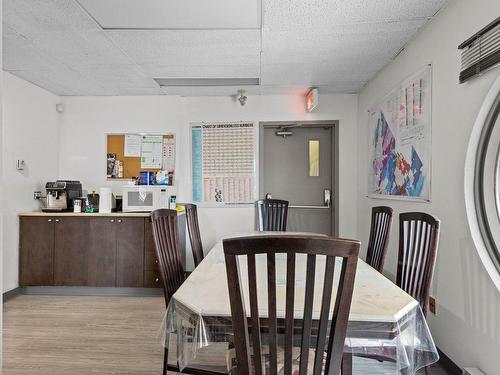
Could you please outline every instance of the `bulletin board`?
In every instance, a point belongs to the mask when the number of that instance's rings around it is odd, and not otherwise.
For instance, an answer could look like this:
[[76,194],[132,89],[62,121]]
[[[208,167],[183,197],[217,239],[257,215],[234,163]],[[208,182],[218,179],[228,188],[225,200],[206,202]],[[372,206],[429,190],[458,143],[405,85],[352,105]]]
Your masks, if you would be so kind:
[[243,122],[239,123],[211,123],[191,124],[193,201],[210,205],[222,205],[253,204],[256,198],[256,170],[257,150],[256,125],[251,122]]
[[[140,171],[152,171],[156,172],[160,170],[175,170],[175,134],[131,134],[108,134],[106,140],[107,144],[106,151],[106,159],[109,154],[114,154],[118,160],[123,162],[123,177],[110,177],[108,174],[108,180],[118,180],[122,179],[127,180],[140,177]],[[138,146],[137,155],[133,156],[125,156],[126,152],[126,137],[148,137],[148,139],[154,139],[159,137],[163,140],[161,148],[161,155],[159,163],[153,167],[150,165],[145,164],[143,156],[142,141]]]

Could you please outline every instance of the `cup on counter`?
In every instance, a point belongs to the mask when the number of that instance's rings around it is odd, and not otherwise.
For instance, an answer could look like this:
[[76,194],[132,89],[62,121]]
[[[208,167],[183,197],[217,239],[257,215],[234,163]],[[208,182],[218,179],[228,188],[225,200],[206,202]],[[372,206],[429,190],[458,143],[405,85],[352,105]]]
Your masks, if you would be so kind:
[[73,203],[74,207],[74,213],[81,213],[82,211],[82,200],[78,199],[74,199]]

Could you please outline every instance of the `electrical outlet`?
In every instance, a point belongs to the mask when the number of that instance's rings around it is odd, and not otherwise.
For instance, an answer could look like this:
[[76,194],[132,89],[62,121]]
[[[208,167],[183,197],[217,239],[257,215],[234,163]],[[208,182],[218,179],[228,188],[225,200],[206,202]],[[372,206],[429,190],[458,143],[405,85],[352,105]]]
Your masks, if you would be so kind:
[[435,315],[436,315],[436,299],[434,297],[430,296],[429,299],[429,311]]
[[35,191],[34,194],[34,199],[41,199],[42,197],[42,192],[40,191]]

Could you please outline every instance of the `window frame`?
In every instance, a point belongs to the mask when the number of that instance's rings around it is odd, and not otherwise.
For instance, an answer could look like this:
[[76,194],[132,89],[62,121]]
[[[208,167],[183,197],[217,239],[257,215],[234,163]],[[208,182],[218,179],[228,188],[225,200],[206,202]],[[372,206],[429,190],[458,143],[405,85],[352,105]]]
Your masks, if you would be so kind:
[[495,128],[500,112],[500,74],[487,95],[477,117],[472,131],[466,158],[464,186],[467,217],[473,241],[482,262],[496,287],[500,292],[500,215],[496,193],[500,192],[499,180],[500,176],[498,161],[500,149],[500,127]]

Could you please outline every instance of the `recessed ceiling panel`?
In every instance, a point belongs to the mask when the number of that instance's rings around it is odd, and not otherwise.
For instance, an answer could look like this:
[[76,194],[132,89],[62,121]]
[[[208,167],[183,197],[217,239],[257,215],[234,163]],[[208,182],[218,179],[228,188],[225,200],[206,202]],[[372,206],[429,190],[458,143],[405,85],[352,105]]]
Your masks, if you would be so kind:
[[82,7],[105,29],[239,29],[244,28],[259,29],[261,25],[261,19],[260,0],[121,0],[78,0]]

